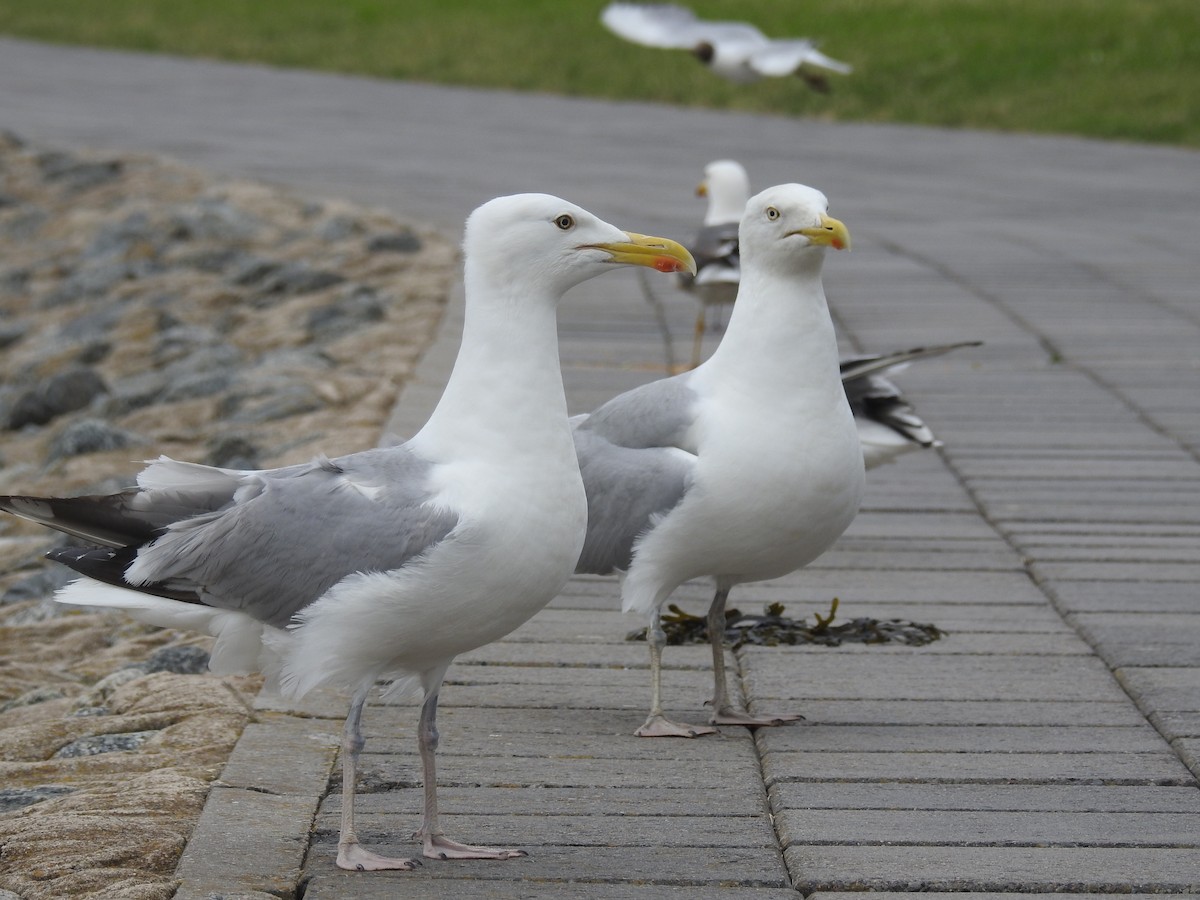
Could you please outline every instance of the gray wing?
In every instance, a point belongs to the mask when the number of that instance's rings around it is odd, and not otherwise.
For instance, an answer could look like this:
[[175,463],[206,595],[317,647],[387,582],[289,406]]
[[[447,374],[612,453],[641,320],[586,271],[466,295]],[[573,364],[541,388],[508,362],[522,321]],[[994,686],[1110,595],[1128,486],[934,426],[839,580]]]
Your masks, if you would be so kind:
[[617,396],[589,415],[573,419],[573,434],[589,507],[587,535],[577,571],[598,574],[628,568],[636,538],[684,497],[696,461],[688,440],[698,397],[689,384],[690,372],[646,384]]
[[635,542],[656,520],[678,504],[686,493],[696,458],[676,448],[660,447],[633,449],[615,444],[595,432],[578,429],[573,434],[588,503],[588,520],[585,544],[576,568],[578,573],[605,574],[629,568]]
[[681,286],[686,290],[695,284],[716,281],[735,284],[740,280],[740,257],[737,221],[707,226],[700,229],[689,248],[696,262],[697,272],[695,276],[688,273],[680,273]]
[[937,443],[935,436],[893,382],[878,374],[873,374],[858,377],[843,384],[852,412],[856,419],[874,421],[898,433],[907,440],[924,447],[930,447]]
[[840,360],[842,378],[848,401],[856,418],[872,420],[896,432],[909,441],[924,447],[936,445],[937,439],[894,383],[885,377],[886,373],[900,370],[912,361],[939,355],[964,347],[982,345],[979,340],[927,347],[919,347],[887,354],[848,356]]
[[572,419],[575,431],[585,431],[602,437],[614,445],[631,449],[674,447],[690,450],[688,434],[694,421],[697,394],[689,385],[691,372],[652,382],[621,394],[604,404],[589,415]]
[[[431,504],[427,481],[432,464],[403,447],[367,451],[334,460],[320,458],[308,464],[258,472],[238,472],[160,461],[168,476],[149,488],[125,493],[118,505],[135,524],[125,528],[131,540],[113,549],[66,548],[50,555],[89,577],[171,598],[242,611],[276,627],[286,625],[294,614],[349,574],[397,569],[428,552],[457,525],[457,514]],[[43,522],[68,532],[63,522]]]
[[845,356],[840,359],[841,376],[844,383],[859,377],[876,372],[884,373],[898,370],[913,361],[944,354],[960,348],[981,346],[983,341],[966,341],[947,344],[913,348],[886,354],[872,354]]

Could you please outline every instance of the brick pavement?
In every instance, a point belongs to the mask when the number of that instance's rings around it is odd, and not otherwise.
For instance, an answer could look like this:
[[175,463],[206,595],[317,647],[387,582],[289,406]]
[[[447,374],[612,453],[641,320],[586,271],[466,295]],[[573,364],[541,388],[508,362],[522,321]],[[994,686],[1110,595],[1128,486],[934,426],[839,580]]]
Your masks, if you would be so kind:
[[[689,192],[704,161],[730,155],[746,163],[756,184],[803,179],[824,189],[855,235],[855,253],[831,258],[825,281],[848,347],[876,350],[979,337],[987,346],[914,366],[901,381],[947,446],[872,473],[865,509],[843,541],[803,574],[735,591],[735,606],[780,600],[799,615],[841,598],[841,614],[931,620],[951,633],[930,647],[775,648],[740,651],[731,662],[752,705],[803,710],[806,725],[688,742],[633,739],[647,699],[644,647],[627,642],[613,582],[581,578],[522,629],[454,665],[443,694],[443,800],[449,826],[470,839],[520,844],[531,856],[503,863],[430,863],[417,873],[357,876],[332,869],[338,795],[327,793],[344,701],[319,696],[299,712],[270,709],[245,734],[180,865],[182,900],[218,893],[316,898],[434,897],[753,898],[940,890],[975,896],[1066,891],[1088,896],[1200,892],[1197,776],[1200,772],[1200,364],[1200,259],[1194,251],[1200,156],[1188,151],[1076,140],[817,122],[439,88],[0,41],[0,124],[35,138],[171,153],[195,164],[379,203],[454,232],[472,206],[494,194],[531,188],[561,193],[624,226],[686,238],[701,211]],[[635,282],[618,272],[577,289],[563,306],[564,378],[577,411],[657,374],[662,351]],[[401,849],[419,817],[413,707],[370,708],[364,769],[376,791],[363,799],[365,836]],[[422,422],[456,347],[453,309],[391,426],[399,434]],[[668,649],[668,707],[695,716],[708,688],[706,648]],[[686,341],[692,309],[660,284],[676,334]],[[689,584],[683,603],[701,609],[708,590]]]

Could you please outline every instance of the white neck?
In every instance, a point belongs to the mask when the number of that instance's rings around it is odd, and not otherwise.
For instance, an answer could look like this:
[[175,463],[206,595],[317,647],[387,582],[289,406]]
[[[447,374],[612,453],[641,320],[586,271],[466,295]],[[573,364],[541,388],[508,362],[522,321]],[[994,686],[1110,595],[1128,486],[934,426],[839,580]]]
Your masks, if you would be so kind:
[[803,273],[783,276],[764,271],[758,266],[743,267],[739,292],[724,335],[714,354],[698,371],[715,385],[760,385],[772,396],[792,394],[809,388],[826,392],[832,383],[840,384],[839,358],[835,334],[820,276],[822,255],[815,252]]
[[471,446],[486,454],[499,446],[544,456],[548,450],[560,450],[571,445],[557,341],[556,296],[533,297],[529,285],[520,282],[486,283],[468,259],[465,276],[467,303],[461,346],[451,375],[437,408],[412,442],[433,459],[445,459],[447,454]]

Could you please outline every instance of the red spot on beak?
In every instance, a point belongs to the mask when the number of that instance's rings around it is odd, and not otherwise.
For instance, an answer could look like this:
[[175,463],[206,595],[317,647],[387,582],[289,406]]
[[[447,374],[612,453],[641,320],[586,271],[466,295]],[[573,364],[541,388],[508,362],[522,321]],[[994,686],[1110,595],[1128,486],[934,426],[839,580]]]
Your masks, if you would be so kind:
[[675,259],[663,256],[655,259],[654,268],[660,272],[667,273],[683,271],[684,267],[682,263]]

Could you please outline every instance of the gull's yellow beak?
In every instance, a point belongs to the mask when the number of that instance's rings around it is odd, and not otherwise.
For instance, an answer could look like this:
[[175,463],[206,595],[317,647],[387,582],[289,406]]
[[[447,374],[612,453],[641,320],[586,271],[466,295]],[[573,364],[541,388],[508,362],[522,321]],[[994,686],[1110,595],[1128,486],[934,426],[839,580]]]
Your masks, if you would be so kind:
[[665,273],[686,271],[694,275],[696,271],[696,264],[690,252],[680,244],[670,239],[626,232],[627,241],[591,244],[585,246],[605,251],[611,255],[610,261],[616,263],[649,267]]
[[815,227],[799,229],[795,232],[808,238],[813,244],[821,246],[830,246],[838,250],[849,250],[851,243],[849,231],[842,222],[822,213],[820,225]]
[[702,181],[697,186],[695,189],[695,195],[698,197],[708,197],[707,183]]

